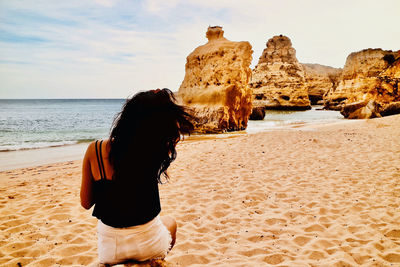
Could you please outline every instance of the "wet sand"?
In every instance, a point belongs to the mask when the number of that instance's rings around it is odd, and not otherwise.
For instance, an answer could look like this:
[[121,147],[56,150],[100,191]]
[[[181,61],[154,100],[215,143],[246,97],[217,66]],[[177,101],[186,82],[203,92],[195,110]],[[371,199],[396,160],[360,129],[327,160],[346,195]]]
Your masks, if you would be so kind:
[[[171,182],[160,186],[162,213],[176,218],[179,227],[176,245],[164,261],[164,266],[399,266],[400,260],[400,115],[370,120],[274,131],[254,134],[243,134],[228,138],[194,140],[178,144],[178,157],[169,170]],[[96,221],[79,203],[81,164],[79,160],[0,172],[0,266],[26,266],[77,265],[97,266]]]
[[80,144],[69,145],[63,146],[42,148],[36,149],[22,150],[14,151],[0,152],[0,171],[10,170],[20,168],[34,167],[46,164],[69,161],[73,160],[82,159],[86,149],[88,145],[87,143],[82,143]]

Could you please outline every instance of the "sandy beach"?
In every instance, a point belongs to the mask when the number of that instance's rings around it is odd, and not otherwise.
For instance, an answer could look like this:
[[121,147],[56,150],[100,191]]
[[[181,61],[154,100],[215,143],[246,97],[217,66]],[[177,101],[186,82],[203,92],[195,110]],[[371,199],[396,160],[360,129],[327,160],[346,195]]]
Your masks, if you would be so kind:
[[[182,142],[178,146],[178,157],[169,170],[171,181],[160,187],[162,214],[174,216],[178,223],[177,244],[163,262],[165,266],[394,266],[400,266],[400,115],[383,118],[309,127],[239,135],[233,137]],[[74,265],[97,266],[96,219],[79,205],[79,195],[81,172],[81,161],[77,160],[0,172],[0,266],[45,266]]]

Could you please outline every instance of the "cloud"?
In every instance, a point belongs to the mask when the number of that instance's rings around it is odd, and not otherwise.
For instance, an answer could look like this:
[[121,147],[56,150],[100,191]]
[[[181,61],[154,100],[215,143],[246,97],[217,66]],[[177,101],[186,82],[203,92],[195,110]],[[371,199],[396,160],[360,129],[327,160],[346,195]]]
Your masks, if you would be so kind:
[[252,67],[256,64],[268,39],[277,34],[284,34],[290,37],[300,62],[313,62],[339,67],[343,66],[347,55],[351,52],[370,47],[381,47],[385,49],[399,49],[400,31],[397,25],[397,11],[400,7],[400,1],[378,1],[296,1],[292,0],[278,1],[178,0],[168,1],[154,0],[136,1],[112,0],[56,2],[40,0],[33,2],[24,1],[1,1],[0,9],[0,98],[20,97],[125,97],[136,90],[166,87],[177,90],[183,78],[186,57],[195,47],[206,43],[205,33],[208,25],[222,25],[227,38],[234,41],[248,40],[252,45],[254,50]]
[[94,2],[102,6],[109,7],[110,7],[114,6],[117,2],[117,0],[94,0]]
[[161,0],[146,0],[143,2],[143,6],[145,10],[153,14],[160,16],[162,16],[167,13],[172,9],[180,2],[182,1],[178,0],[167,0],[169,1]]

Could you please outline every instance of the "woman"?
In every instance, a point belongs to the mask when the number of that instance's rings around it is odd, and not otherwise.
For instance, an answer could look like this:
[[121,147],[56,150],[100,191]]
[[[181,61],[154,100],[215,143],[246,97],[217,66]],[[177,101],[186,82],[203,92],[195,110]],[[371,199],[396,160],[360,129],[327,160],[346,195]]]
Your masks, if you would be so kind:
[[91,142],[86,152],[83,162],[81,193],[81,204],[85,209],[89,209],[94,205],[93,216],[98,217],[98,250],[100,262],[106,264],[115,264],[130,260],[141,261],[164,258],[175,243],[177,225],[173,218],[158,216],[161,210],[158,187],[158,183],[162,183],[162,176],[168,179],[167,169],[176,157],[175,147],[183,134],[190,134],[193,128],[189,115],[182,106],[177,105],[171,91],[166,88],[139,93],[125,103],[123,109],[114,122],[109,140]]

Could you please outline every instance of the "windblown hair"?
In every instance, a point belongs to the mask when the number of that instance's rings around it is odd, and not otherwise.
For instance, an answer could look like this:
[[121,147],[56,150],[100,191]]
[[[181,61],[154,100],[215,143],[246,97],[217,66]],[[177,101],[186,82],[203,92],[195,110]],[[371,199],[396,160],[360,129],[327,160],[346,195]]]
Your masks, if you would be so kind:
[[129,179],[155,179],[162,184],[161,175],[168,179],[168,175],[166,171],[177,155],[175,147],[184,134],[190,134],[193,130],[193,125],[190,121],[191,117],[185,108],[177,104],[172,92],[165,88],[138,93],[126,101],[121,112],[117,116],[114,121],[110,136],[110,141],[111,147],[109,155],[109,160],[113,167],[114,173],[113,180],[129,183]]

